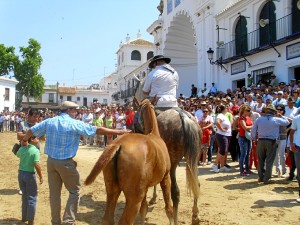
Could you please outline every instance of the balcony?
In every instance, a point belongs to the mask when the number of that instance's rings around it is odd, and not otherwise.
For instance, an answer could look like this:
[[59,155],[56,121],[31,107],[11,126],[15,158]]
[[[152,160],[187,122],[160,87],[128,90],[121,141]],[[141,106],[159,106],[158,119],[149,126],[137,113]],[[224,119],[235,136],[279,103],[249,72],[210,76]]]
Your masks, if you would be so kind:
[[237,39],[219,46],[217,49],[217,55],[219,59],[222,59],[222,63],[228,63],[247,56],[272,48],[277,52],[278,56],[280,56],[280,54],[275,47],[282,44],[290,41],[300,37],[300,28],[299,23],[295,23],[295,15],[291,14],[288,15],[264,26],[245,35],[242,35]]
[[128,89],[119,91],[112,94],[112,98],[116,101],[118,101],[120,99],[126,99],[134,96],[135,94],[136,86],[135,86],[133,87],[132,87]]

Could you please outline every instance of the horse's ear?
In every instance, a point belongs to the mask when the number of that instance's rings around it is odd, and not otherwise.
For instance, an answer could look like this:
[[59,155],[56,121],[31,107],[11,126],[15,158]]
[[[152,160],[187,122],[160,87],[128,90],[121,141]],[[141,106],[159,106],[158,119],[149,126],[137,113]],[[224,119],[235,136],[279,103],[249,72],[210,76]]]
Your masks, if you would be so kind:
[[137,108],[141,105],[141,102],[139,101],[138,100],[134,95],[133,100],[133,102]]
[[158,100],[157,95],[155,95],[151,102],[151,103],[154,107],[156,105]]

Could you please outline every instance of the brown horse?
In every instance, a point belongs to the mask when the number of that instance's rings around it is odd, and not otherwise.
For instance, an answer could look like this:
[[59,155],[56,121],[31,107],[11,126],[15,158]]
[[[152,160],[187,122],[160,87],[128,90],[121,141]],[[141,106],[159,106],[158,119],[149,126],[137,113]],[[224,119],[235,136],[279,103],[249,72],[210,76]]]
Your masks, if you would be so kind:
[[174,224],[173,210],[171,197],[170,160],[167,148],[164,142],[160,137],[154,110],[149,100],[145,100],[141,103],[136,100],[136,104],[140,106],[140,114],[143,121],[143,126],[145,130],[145,134],[124,134],[113,141],[104,151],[100,157],[89,175],[85,180],[85,184],[88,185],[92,183],[100,172],[103,171],[107,195],[106,199],[107,203],[104,217],[102,223],[104,225],[114,225],[114,213],[117,201],[122,190],[126,199],[125,208],[118,224],[121,225],[132,225],[139,211],[140,211],[142,224],[144,223],[148,207],[146,200],[146,196],[148,188],[159,183],[162,189],[165,203],[165,210],[170,223]]
[[[200,192],[200,184],[198,180],[198,171],[197,160],[200,147],[200,142],[202,139],[202,131],[195,118],[189,113],[180,109],[170,109],[161,112],[157,117],[159,130],[161,137],[165,142],[167,146],[171,162],[171,194],[173,203],[175,224],[178,225],[178,209],[180,194],[176,179],[176,168],[184,156],[186,163],[186,178],[188,193],[192,192],[194,198],[194,202],[192,212],[192,225],[200,224],[199,211],[197,203]],[[142,91],[144,80],[141,80],[138,85],[134,96],[139,100],[145,99],[147,96],[144,95]],[[153,197],[150,203],[156,201],[156,188],[154,188]]]

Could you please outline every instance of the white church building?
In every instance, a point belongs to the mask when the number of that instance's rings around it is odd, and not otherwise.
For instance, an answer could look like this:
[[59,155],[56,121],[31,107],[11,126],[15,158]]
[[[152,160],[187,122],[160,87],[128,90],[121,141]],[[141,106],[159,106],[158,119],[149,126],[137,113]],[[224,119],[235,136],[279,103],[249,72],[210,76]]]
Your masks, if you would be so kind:
[[258,0],[162,0],[160,5],[161,15],[147,31],[153,35],[156,48],[155,54],[162,54],[172,59],[171,65],[179,72],[180,82],[178,93],[190,94],[191,84],[195,84],[198,88],[202,88],[204,83],[209,87],[213,81],[217,88],[224,91],[228,88],[234,89],[238,87],[246,86],[247,75],[252,74],[255,83],[270,79],[270,75],[274,73],[279,81],[288,82],[292,79],[300,80],[300,0],[294,0],[274,1]]

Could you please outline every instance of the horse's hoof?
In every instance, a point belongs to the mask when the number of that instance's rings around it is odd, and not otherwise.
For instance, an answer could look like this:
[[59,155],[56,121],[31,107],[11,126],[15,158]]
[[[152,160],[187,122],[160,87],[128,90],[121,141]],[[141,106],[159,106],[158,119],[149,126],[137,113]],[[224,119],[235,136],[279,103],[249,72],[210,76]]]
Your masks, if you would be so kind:
[[200,219],[197,217],[193,217],[192,220],[192,225],[199,225],[200,223]]
[[149,205],[153,205],[156,204],[156,200],[152,199],[149,201]]

